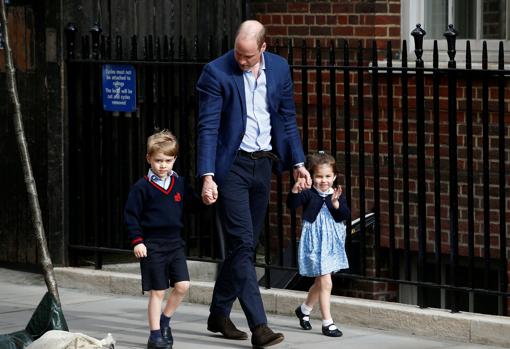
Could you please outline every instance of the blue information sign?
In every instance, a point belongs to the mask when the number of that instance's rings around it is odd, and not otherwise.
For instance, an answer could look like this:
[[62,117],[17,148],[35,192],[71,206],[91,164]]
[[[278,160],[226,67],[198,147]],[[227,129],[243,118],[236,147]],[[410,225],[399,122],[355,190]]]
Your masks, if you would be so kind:
[[102,72],[103,109],[107,111],[116,111],[131,112],[136,110],[136,71],[132,65],[108,65],[103,65]]

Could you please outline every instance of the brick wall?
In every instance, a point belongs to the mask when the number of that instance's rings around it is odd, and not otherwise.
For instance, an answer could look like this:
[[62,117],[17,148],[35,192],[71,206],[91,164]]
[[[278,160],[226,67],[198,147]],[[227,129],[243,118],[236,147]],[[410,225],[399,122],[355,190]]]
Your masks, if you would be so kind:
[[381,40],[381,45],[385,45],[385,41],[391,40],[398,48],[400,44],[400,0],[378,0],[374,1],[360,0],[304,1],[250,0],[251,11],[256,18],[266,25],[269,34],[268,43],[273,45],[275,39],[282,38],[292,38],[296,40],[306,39],[308,45],[312,46],[316,39],[320,39],[322,44],[327,44],[331,39],[348,38],[354,45],[359,39],[363,41],[364,46],[374,39]]

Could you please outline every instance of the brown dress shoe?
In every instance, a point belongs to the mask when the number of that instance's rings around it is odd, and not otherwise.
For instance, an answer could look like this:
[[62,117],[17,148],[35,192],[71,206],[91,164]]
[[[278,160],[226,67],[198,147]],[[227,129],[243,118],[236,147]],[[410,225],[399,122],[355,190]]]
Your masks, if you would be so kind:
[[255,327],[252,332],[252,336],[251,341],[253,349],[258,349],[263,348],[277,344],[284,340],[284,335],[281,333],[274,333],[268,326],[264,324],[265,325],[260,325]]
[[217,316],[209,315],[207,325],[207,329],[212,332],[216,333],[220,332],[225,338],[229,339],[240,340],[244,340],[248,338],[247,333],[239,330],[235,326],[232,322],[229,317]]

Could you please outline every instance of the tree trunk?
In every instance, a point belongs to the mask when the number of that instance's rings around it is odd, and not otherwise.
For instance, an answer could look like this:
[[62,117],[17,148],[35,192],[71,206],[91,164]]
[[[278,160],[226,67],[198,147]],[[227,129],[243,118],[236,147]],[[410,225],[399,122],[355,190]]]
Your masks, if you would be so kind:
[[42,266],[45,280],[48,290],[55,298],[60,305],[60,302],[57,285],[54,274],[53,267],[46,240],[40,207],[27,144],[24,131],[22,117],[17,88],[14,65],[8,32],[6,10],[4,0],[0,0],[0,26],[2,30],[5,44],[5,58],[8,92],[12,103],[14,107],[14,127],[21,160],[26,188],[28,195],[30,210],[34,226],[35,233],[38,244],[40,262]]

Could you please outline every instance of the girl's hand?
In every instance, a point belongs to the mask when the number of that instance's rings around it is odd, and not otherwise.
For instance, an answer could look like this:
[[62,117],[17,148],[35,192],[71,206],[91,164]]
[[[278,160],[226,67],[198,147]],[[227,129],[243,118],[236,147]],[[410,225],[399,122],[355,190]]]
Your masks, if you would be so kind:
[[292,193],[296,194],[299,193],[304,190],[307,189],[307,182],[306,178],[297,178],[295,183],[292,189]]
[[312,179],[310,174],[306,168],[307,167],[302,166],[298,168],[293,170],[293,176],[296,181],[300,178],[304,178],[305,180],[304,189],[310,189],[312,184]]
[[339,199],[342,193],[342,189],[340,185],[338,185],[335,189],[334,187],[334,191],[331,197],[331,201],[335,209],[338,209],[339,207]]

